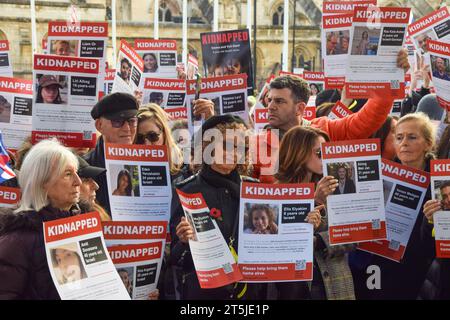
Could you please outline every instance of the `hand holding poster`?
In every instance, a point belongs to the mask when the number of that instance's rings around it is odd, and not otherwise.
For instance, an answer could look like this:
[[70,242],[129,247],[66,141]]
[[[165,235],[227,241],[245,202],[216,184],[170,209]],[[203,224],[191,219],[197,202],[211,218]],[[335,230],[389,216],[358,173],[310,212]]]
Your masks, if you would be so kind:
[[9,49],[9,44],[8,40],[0,40],[0,77],[13,77],[12,63],[10,58]]
[[68,57],[62,56],[35,54],[34,59],[33,81],[36,89],[33,96],[32,121],[32,143],[36,143],[44,139],[55,137],[70,147],[94,147],[96,142],[96,131],[94,121],[91,116],[90,111],[98,100],[99,92],[99,82],[98,78],[100,67],[100,63],[98,59]]
[[32,107],[33,81],[15,78],[0,77],[0,130],[2,134],[3,140],[6,148],[11,149],[18,149],[31,133],[32,125]]
[[430,55],[431,65],[431,69],[432,81],[434,85],[436,92],[437,99],[442,107],[450,112],[450,43],[438,42],[440,41],[427,40],[427,48]]
[[141,79],[144,68],[144,63],[142,59],[139,55],[126,41],[122,40],[120,44],[120,48],[117,62],[116,67],[117,72],[113,84],[112,92],[121,92],[128,93],[134,95],[134,91],[140,88]]
[[108,191],[112,216],[114,221],[130,221],[134,220],[143,221],[168,221],[170,217],[170,204],[172,195],[171,190],[167,146],[130,145],[114,144],[105,143],[105,167],[107,170],[107,177]]
[[353,16],[353,22],[351,33],[350,46],[351,50],[348,60],[346,72],[345,87],[347,97],[356,99],[370,97],[373,93],[382,96],[391,96],[394,98],[404,98],[404,70],[397,67],[397,59],[399,51],[403,48],[410,15],[410,8],[380,7],[369,7],[368,9],[364,8],[355,8]]
[[361,243],[357,246],[361,250],[367,251],[397,262],[400,262],[404,255],[410,237],[418,216],[422,208],[424,198],[430,181],[428,173],[420,170],[387,160],[383,159],[382,163],[383,187],[386,214],[387,228],[387,240],[381,240]]
[[112,221],[108,222],[103,222],[103,230],[104,236],[109,253],[116,268],[130,296],[134,300],[148,300],[150,294],[155,293],[160,273],[164,250],[167,226],[167,222],[133,222]]
[[[201,81],[201,93],[200,98],[212,100],[214,104],[214,115],[232,114],[240,117],[246,122],[248,122],[247,87],[247,76],[243,74],[229,76],[210,78],[203,78]],[[197,88],[197,82],[194,80],[188,80],[186,83],[186,102],[188,113],[188,121],[189,129],[191,133],[195,132],[201,125],[202,121],[202,117],[195,117],[193,114],[193,101],[194,101]]]
[[44,222],[44,235],[47,259],[50,272],[56,288],[62,300],[130,300],[129,296],[115,268],[107,251],[103,238],[100,217],[97,212],[93,212],[62,219]]
[[187,194],[177,189],[178,195],[186,217],[194,231],[194,238],[189,241],[190,250],[201,289],[204,289],[221,287],[241,280],[242,276],[226,242],[215,220],[211,218],[209,209],[201,193],[193,194]]
[[435,232],[436,248],[436,257],[441,258],[450,258],[450,161],[448,158],[443,160],[431,160],[431,174],[432,200],[440,200],[442,210],[435,212],[433,216]]
[[177,63],[177,48],[175,40],[164,40],[142,39],[136,39],[134,43],[134,48],[139,55],[141,56],[144,62],[144,66],[143,73],[147,76],[152,78],[169,79],[177,79],[177,73],[176,69]]
[[239,267],[244,278],[243,282],[264,282],[303,281],[312,280],[313,256],[313,225],[305,221],[308,213],[314,210],[314,184],[260,184],[243,182],[241,186],[241,196],[239,222]]
[[203,63],[206,77],[222,77],[228,75],[246,74],[248,88],[251,92],[254,86],[253,81],[252,55],[251,53],[248,28],[241,30],[232,30],[216,32],[200,33],[201,38]]
[[386,230],[385,213],[381,175],[381,153],[379,139],[362,139],[364,140],[344,141],[323,143],[321,147],[322,152],[324,176],[333,176],[340,182],[333,195],[327,196],[327,202],[330,244],[341,244],[386,239]]

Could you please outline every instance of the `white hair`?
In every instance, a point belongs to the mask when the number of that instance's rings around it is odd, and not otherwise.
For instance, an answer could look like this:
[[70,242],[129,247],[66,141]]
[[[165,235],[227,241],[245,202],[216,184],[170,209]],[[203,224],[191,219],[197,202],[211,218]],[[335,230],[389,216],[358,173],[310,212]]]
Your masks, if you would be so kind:
[[62,145],[55,139],[45,140],[38,143],[30,149],[25,158],[18,176],[18,180],[22,193],[20,205],[14,212],[17,212],[33,210],[38,211],[49,204],[47,192],[44,187],[47,183],[61,176],[68,165],[74,165],[78,170],[78,161],[75,155],[67,148]]

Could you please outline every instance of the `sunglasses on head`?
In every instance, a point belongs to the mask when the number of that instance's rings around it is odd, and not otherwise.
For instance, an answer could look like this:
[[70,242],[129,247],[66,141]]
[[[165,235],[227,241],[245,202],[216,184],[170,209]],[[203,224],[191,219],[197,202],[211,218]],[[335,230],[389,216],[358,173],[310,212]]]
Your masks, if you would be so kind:
[[123,119],[119,120],[110,120],[111,122],[112,127],[116,128],[120,128],[126,123],[124,122],[128,122],[129,126],[132,127],[136,127],[138,122],[138,118],[137,117],[134,117],[124,120]]
[[146,139],[151,142],[156,142],[158,141],[161,134],[154,131],[150,131],[144,134],[137,134],[137,136],[136,140],[138,144],[144,144],[144,143]]

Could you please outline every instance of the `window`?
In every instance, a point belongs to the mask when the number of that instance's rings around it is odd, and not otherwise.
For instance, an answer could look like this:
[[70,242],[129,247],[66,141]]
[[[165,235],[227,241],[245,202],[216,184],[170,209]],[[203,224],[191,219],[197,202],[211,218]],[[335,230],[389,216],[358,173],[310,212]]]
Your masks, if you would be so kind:
[[283,6],[278,6],[277,10],[274,12],[273,17],[273,25],[276,26],[282,26],[284,22],[284,11]]
[[172,21],[172,14],[165,1],[160,4],[159,15],[159,21],[162,22],[168,22]]

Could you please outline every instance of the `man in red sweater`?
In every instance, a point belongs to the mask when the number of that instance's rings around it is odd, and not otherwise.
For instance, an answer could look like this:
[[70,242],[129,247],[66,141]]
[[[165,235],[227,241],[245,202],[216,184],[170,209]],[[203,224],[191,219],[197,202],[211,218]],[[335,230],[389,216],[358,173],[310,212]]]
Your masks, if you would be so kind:
[[[287,75],[275,78],[270,84],[268,98],[268,112],[269,124],[268,129],[278,129],[278,138],[272,134],[258,137],[259,142],[257,146],[256,161],[254,161],[254,176],[264,183],[273,183],[276,166],[278,150],[278,143],[272,142],[279,142],[285,133],[291,128],[299,125],[316,127],[327,133],[332,141],[360,139],[367,138],[381,127],[390,111],[394,100],[388,93],[383,96],[372,96],[366,103],[360,111],[342,119],[332,120],[326,117],[317,118],[310,121],[303,119],[303,113],[310,95],[308,83],[300,78]],[[407,71],[409,67],[406,50],[401,50],[398,55],[397,66]],[[264,153],[260,149],[267,148]]]

